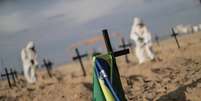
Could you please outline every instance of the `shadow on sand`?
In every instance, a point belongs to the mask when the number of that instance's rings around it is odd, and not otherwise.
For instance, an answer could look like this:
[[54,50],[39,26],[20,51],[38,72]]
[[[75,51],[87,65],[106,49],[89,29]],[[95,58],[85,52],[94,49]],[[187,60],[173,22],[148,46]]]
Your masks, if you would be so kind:
[[92,84],[90,83],[83,83],[84,87],[88,88],[87,89],[87,90],[92,91]]
[[192,83],[185,85],[181,86],[175,90],[163,96],[162,96],[158,99],[155,101],[190,101],[186,99],[185,93],[187,88],[191,88],[196,87],[198,83],[201,83],[201,78],[197,80],[192,82]]

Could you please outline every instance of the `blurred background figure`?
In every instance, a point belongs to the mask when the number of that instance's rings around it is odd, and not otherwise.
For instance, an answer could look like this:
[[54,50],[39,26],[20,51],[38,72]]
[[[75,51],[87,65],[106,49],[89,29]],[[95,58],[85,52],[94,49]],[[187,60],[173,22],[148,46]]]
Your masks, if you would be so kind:
[[193,30],[192,25],[186,25],[181,24],[177,25],[174,27],[175,33],[182,34],[186,34],[193,33]]
[[27,44],[26,48],[23,48],[21,51],[21,57],[23,66],[24,74],[25,77],[28,83],[35,83],[36,81],[36,75],[35,71],[36,73],[36,69],[38,66],[37,58],[37,54],[36,52],[34,43],[31,41]]
[[143,63],[147,60],[149,59],[151,60],[155,60],[155,55],[152,50],[152,38],[151,34],[148,30],[147,27],[140,18],[135,17],[134,20],[133,25],[131,31],[130,38],[134,41],[135,41],[136,46],[135,48],[136,56],[139,62],[139,64]]

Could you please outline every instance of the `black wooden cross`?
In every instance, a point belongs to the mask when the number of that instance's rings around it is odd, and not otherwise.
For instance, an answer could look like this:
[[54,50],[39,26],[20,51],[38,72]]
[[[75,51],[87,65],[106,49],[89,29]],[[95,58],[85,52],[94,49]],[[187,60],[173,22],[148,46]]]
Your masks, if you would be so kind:
[[174,37],[177,44],[177,47],[180,48],[180,46],[179,42],[177,38],[178,33],[175,33],[174,28],[170,29],[172,30],[172,35],[170,36]]
[[110,40],[107,29],[105,29],[101,32],[103,32],[103,34],[106,46],[108,52],[112,53],[112,56],[115,57],[121,56],[129,53],[129,49],[124,49],[119,51],[113,52],[112,46],[111,45]]
[[84,54],[80,55],[78,48],[76,48],[75,51],[77,55],[78,56],[76,56],[72,58],[73,60],[74,61],[78,59],[80,63],[83,74],[83,76],[86,76],[86,72],[82,61],[82,58],[88,56],[88,54]]
[[17,80],[18,78],[18,74],[16,70],[13,71],[13,72],[16,78]]
[[16,80],[15,77],[16,79],[16,74],[15,73],[12,69],[11,67],[10,69],[10,73],[9,73],[11,76],[15,85],[16,85]]
[[[104,38],[108,53],[111,53],[112,57],[112,61],[114,61],[112,63],[113,67],[112,67],[114,72],[116,72],[116,76],[119,76],[120,77],[118,69],[116,62],[115,56],[116,57],[121,56],[129,53],[129,49],[125,49],[118,51],[114,52],[111,45],[110,40],[108,33],[109,32],[105,29],[102,31],[103,33]],[[112,85],[114,88],[123,93],[123,88],[121,88],[121,85],[120,86],[116,86],[119,85],[117,84],[112,83],[113,81],[112,79],[111,81]],[[117,78],[115,79],[118,83],[119,80],[119,84],[120,84],[121,84],[121,80]],[[125,100],[126,101],[125,97],[123,96],[119,96],[123,99],[121,100]]]
[[1,74],[1,77],[5,77],[6,75],[8,83],[10,88],[12,88],[11,81],[9,75],[10,77],[10,74],[7,69],[6,67],[5,70],[5,74]]
[[43,65],[46,69],[49,76],[49,77],[53,77],[52,76],[51,72],[53,63],[50,61],[46,59],[43,59]]
[[133,47],[134,45],[131,39],[129,39],[128,42],[130,45],[131,53],[134,54],[134,50]]
[[[124,38],[122,37],[121,39],[122,45],[119,45],[119,47],[124,49],[124,51],[127,47],[131,47],[133,45],[130,43],[126,44]],[[129,63],[130,62],[126,53],[125,58],[126,63]]]
[[158,35],[155,35],[155,40],[158,46],[160,46],[160,43]]

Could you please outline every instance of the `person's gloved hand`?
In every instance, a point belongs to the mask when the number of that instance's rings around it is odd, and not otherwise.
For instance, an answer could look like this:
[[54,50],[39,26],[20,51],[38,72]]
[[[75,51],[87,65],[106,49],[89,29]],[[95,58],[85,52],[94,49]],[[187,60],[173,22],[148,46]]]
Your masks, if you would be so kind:
[[144,38],[140,37],[139,36],[138,40],[141,44],[144,40]]

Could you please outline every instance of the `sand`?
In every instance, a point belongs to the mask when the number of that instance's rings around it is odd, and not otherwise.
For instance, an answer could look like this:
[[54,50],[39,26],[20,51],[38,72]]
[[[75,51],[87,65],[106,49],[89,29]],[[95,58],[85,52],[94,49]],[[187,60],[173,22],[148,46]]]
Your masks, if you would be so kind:
[[[201,43],[201,33],[195,33],[193,34],[184,35],[178,37],[181,47],[179,50],[177,47],[175,41],[172,37],[168,39],[160,42],[160,46],[154,44],[154,49],[157,55],[160,59],[160,61],[153,62],[149,61],[146,63],[138,65],[134,54],[129,54],[130,64],[125,63],[124,56],[117,58],[117,62],[119,69],[124,90],[128,101],[201,101]],[[92,97],[92,63],[91,58],[84,60],[84,64],[87,71],[87,76],[83,77],[79,63],[72,63],[64,65],[54,68],[52,72],[54,77],[49,78],[45,70],[38,70],[37,74],[38,76],[38,82],[34,84],[27,84],[22,75],[19,79],[18,77],[17,83],[11,90],[6,81],[0,81],[0,101],[90,101]]]

